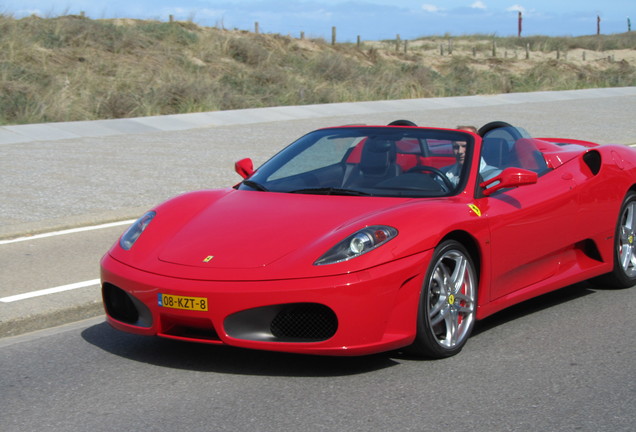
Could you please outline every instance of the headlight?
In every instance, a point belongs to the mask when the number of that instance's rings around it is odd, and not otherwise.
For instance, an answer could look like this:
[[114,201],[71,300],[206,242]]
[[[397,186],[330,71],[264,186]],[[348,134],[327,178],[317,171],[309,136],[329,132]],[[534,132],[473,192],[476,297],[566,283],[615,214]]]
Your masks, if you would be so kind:
[[156,215],[157,212],[151,211],[146,213],[129,227],[124,233],[120,239],[120,246],[126,250],[130,250],[133,245],[137,240]]
[[357,257],[370,251],[382,245],[398,235],[398,230],[389,226],[370,226],[356,232],[337,244],[315,262],[314,265],[321,265],[337,263]]

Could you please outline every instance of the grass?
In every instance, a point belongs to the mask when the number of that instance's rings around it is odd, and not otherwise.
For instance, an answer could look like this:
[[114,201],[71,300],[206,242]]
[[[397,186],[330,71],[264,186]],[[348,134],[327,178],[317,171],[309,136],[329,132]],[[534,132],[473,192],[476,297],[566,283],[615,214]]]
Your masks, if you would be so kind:
[[[198,26],[190,22],[165,23],[153,21],[119,20],[93,20],[78,16],[47,18],[30,17],[21,19],[0,15],[0,124],[20,124],[130,117],[273,106],[390,99],[395,99],[636,85],[636,68],[633,54],[636,49],[636,33],[572,38],[531,37],[525,38],[501,38],[490,35],[437,36],[408,41],[408,50],[396,49],[395,41],[365,42],[361,44],[331,44],[321,39],[302,39]],[[633,56],[622,60],[611,57],[626,53]],[[584,61],[580,51],[590,52]],[[530,59],[524,58],[529,48]]]

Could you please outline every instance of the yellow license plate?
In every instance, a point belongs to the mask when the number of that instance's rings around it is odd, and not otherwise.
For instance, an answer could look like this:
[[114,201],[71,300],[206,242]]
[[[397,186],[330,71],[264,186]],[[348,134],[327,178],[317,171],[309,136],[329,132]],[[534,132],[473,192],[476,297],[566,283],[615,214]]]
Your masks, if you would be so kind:
[[158,305],[162,307],[185,310],[204,311],[208,311],[208,303],[207,298],[197,297],[191,297],[181,296],[162,294],[158,294]]

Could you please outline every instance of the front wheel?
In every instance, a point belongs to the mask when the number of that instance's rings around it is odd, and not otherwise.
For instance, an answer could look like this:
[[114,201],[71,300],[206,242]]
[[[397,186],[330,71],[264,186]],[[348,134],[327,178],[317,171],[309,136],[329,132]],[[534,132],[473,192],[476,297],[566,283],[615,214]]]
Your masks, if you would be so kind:
[[597,285],[607,286],[611,288],[627,288],[636,285],[636,192],[629,192],[625,198],[622,205],[617,223],[614,240],[614,250],[613,254],[614,266],[613,271],[594,280]]
[[461,351],[469,336],[474,326],[476,310],[477,288],[477,279],[474,264],[470,255],[462,244],[453,240],[448,240],[440,244],[435,250],[425,278],[420,298],[416,338],[409,351],[415,354],[432,358],[445,358],[456,354]]

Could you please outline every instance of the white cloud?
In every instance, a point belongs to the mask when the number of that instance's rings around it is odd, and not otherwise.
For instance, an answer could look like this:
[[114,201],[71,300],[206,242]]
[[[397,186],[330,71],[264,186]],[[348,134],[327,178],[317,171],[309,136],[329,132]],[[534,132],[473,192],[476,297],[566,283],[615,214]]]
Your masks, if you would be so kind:
[[432,13],[436,13],[441,11],[442,9],[434,5],[430,4],[423,4],[421,7],[424,11]]
[[512,12],[520,12],[525,13],[526,11],[526,10],[523,6],[519,5],[514,5],[506,9],[507,11]]
[[488,8],[487,7],[482,1],[475,1],[471,6],[471,8],[476,9],[480,9],[484,10]]

